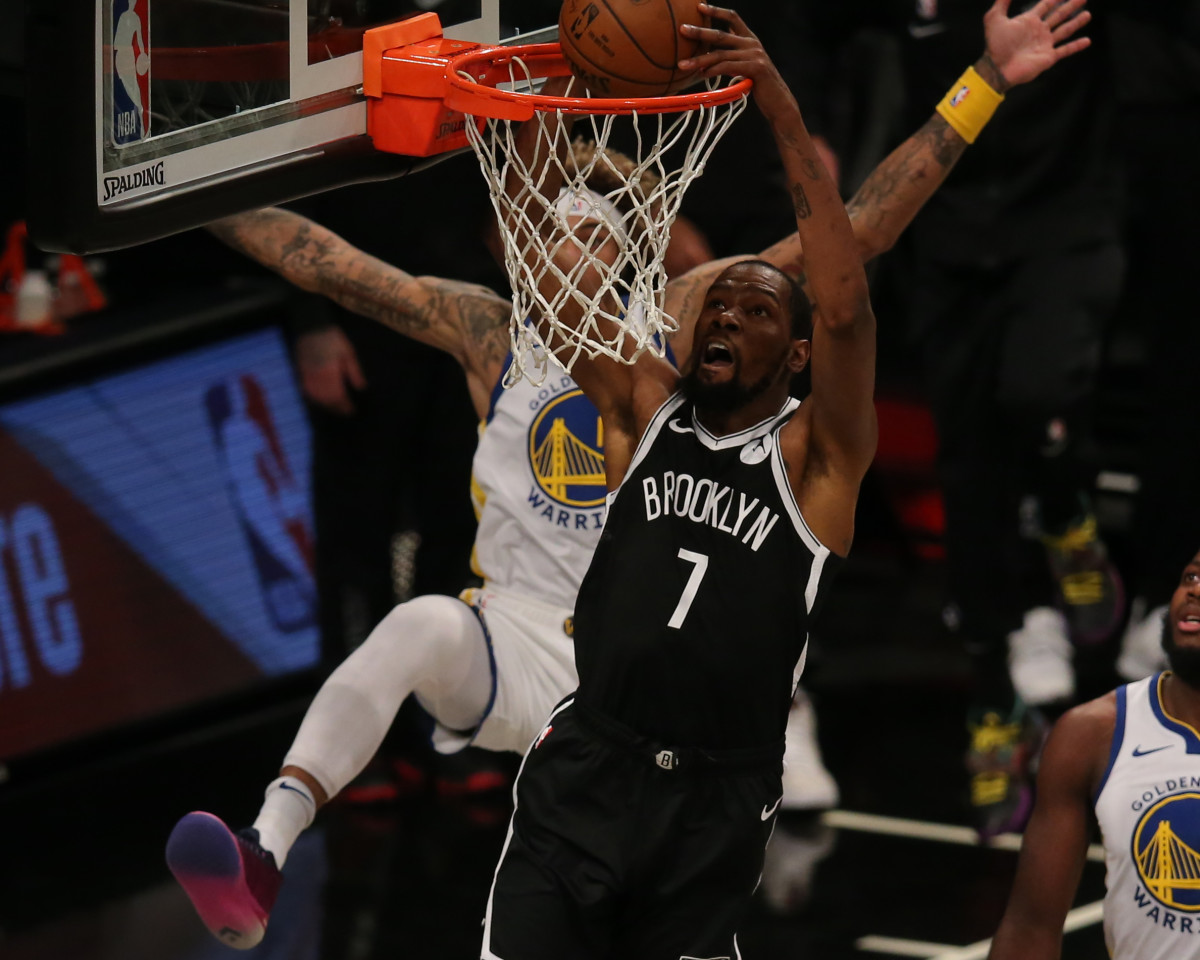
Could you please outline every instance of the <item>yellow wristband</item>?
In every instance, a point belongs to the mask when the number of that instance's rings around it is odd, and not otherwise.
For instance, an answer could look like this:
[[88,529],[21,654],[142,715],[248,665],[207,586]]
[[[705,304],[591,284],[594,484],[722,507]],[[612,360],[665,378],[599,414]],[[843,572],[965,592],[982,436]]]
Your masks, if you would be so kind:
[[1004,96],[993,89],[972,67],[968,67],[956,83],[952,86],[936,109],[949,125],[969,143],[974,143],[979,134],[989,121],[999,104],[1004,100]]

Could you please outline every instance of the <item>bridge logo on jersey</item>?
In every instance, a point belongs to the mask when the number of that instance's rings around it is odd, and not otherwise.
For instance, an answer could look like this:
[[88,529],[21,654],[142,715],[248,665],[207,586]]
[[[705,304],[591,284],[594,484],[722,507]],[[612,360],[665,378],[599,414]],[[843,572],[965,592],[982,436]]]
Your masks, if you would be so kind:
[[605,502],[606,484],[603,450],[603,425],[597,410],[578,387],[551,399],[535,418],[529,432],[529,453],[532,470],[540,491],[558,504],[579,509],[599,507]]
[[1200,913],[1200,793],[1190,792],[1168,796],[1146,810],[1133,832],[1132,851],[1139,877],[1147,892],[1163,905],[1183,913]]

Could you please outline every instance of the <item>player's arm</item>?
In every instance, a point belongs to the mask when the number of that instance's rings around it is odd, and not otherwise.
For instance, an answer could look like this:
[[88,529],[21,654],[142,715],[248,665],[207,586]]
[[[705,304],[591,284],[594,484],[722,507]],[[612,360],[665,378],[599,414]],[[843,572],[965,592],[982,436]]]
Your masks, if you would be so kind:
[[[772,129],[788,182],[800,241],[806,252],[806,276],[814,307],[814,331],[812,349],[812,393],[804,417],[792,418],[782,434],[792,476],[793,489],[799,488],[804,461],[813,461],[814,449],[834,482],[814,511],[826,536],[814,526],[814,533],[840,552],[848,549],[858,485],[875,452],[876,422],[874,407],[875,320],[870,303],[866,276],[847,214],[834,182],[825,170],[791,93],[758,40],[735,12],[705,4],[702,11],[728,24],[728,32],[691,28],[687,33],[717,48],[693,61],[705,73],[750,76],[754,81],[754,100]],[[806,437],[799,439],[796,424],[803,419]]]
[[[938,190],[970,143],[939,111],[874,169],[846,205],[860,257],[864,263],[891,249],[929,198]],[[1031,81],[1060,60],[1088,47],[1088,38],[1069,39],[1091,19],[1083,0],[1039,5],[1017,17],[1007,17],[1008,0],[998,0],[984,17],[986,50],[974,65],[975,72],[1001,96],[1014,86]],[[679,328],[671,339],[677,356],[688,356],[695,322],[707,287],[728,266],[746,257],[734,256],[703,265],[674,280],[667,288],[667,312],[678,320]],[[757,255],[802,280],[804,268],[804,249],[798,233],[792,233]]]
[[400,333],[453,355],[464,368],[476,407],[486,409],[488,397],[500,375],[507,350],[510,303],[486,287],[434,277],[415,277],[354,247],[333,232],[296,213],[276,207],[229,216],[209,225],[209,230],[228,245],[274,271],[299,288],[325,295],[346,309],[381,322]]
[[1107,763],[1116,721],[1115,692],[1068,711],[1058,722],[1043,752],[1037,784],[1037,801],[1023,839],[1018,868],[1008,905],[989,954],[990,960],[1056,960],[1060,956],[1064,921],[1075,895],[1085,862],[1091,823],[1091,806]]

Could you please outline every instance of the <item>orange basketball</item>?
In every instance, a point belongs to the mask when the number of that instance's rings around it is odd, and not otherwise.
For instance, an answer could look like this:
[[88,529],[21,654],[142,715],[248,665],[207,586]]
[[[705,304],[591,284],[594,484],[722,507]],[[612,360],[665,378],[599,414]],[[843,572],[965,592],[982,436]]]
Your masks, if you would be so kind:
[[559,19],[559,40],[563,53],[578,78],[596,97],[652,97],[676,93],[694,80],[694,74],[682,74],[677,67],[678,61],[702,52],[701,45],[683,36],[678,29],[685,23],[709,27],[709,19],[698,12],[698,0],[564,0]]

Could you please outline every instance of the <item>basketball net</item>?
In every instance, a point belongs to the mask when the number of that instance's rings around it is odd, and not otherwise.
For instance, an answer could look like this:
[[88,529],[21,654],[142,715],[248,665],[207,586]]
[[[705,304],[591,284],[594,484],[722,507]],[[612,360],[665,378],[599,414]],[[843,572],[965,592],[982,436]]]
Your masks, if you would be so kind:
[[[677,321],[664,312],[665,258],[672,228],[686,189],[702,172],[715,145],[746,106],[745,94],[729,102],[678,107],[676,112],[628,111],[634,121],[632,165],[616,164],[607,152],[617,116],[613,114],[585,114],[571,127],[561,111],[536,109],[528,124],[536,124],[538,168],[533,170],[517,152],[517,123],[500,118],[466,123],[466,131],[486,177],[504,245],[504,262],[513,292],[510,337],[513,360],[504,382],[507,388],[523,377],[540,386],[550,371],[550,356],[569,374],[580,356],[604,356],[629,365],[648,350],[662,357],[668,335],[677,329]],[[599,219],[619,246],[615,261],[607,264],[588,243]],[[518,56],[507,65],[511,85],[532,88],[532,73]],[[548,163],[561,178],[563,192],[547,197],[540,188],[550,180]],[[580,252],[565,269],[554,255],[573,242]],[[596,147],[578,162],[570,140],[581,137]],[[579,323],[559,321],[559,316],[570,302],[584,313]],[[599,287],[590,294],[581,289],[584,273],[600,277]],[[511,174],[520,186],[510,194],[504,188]],[[597,203],[588,190],[604,199]]]

